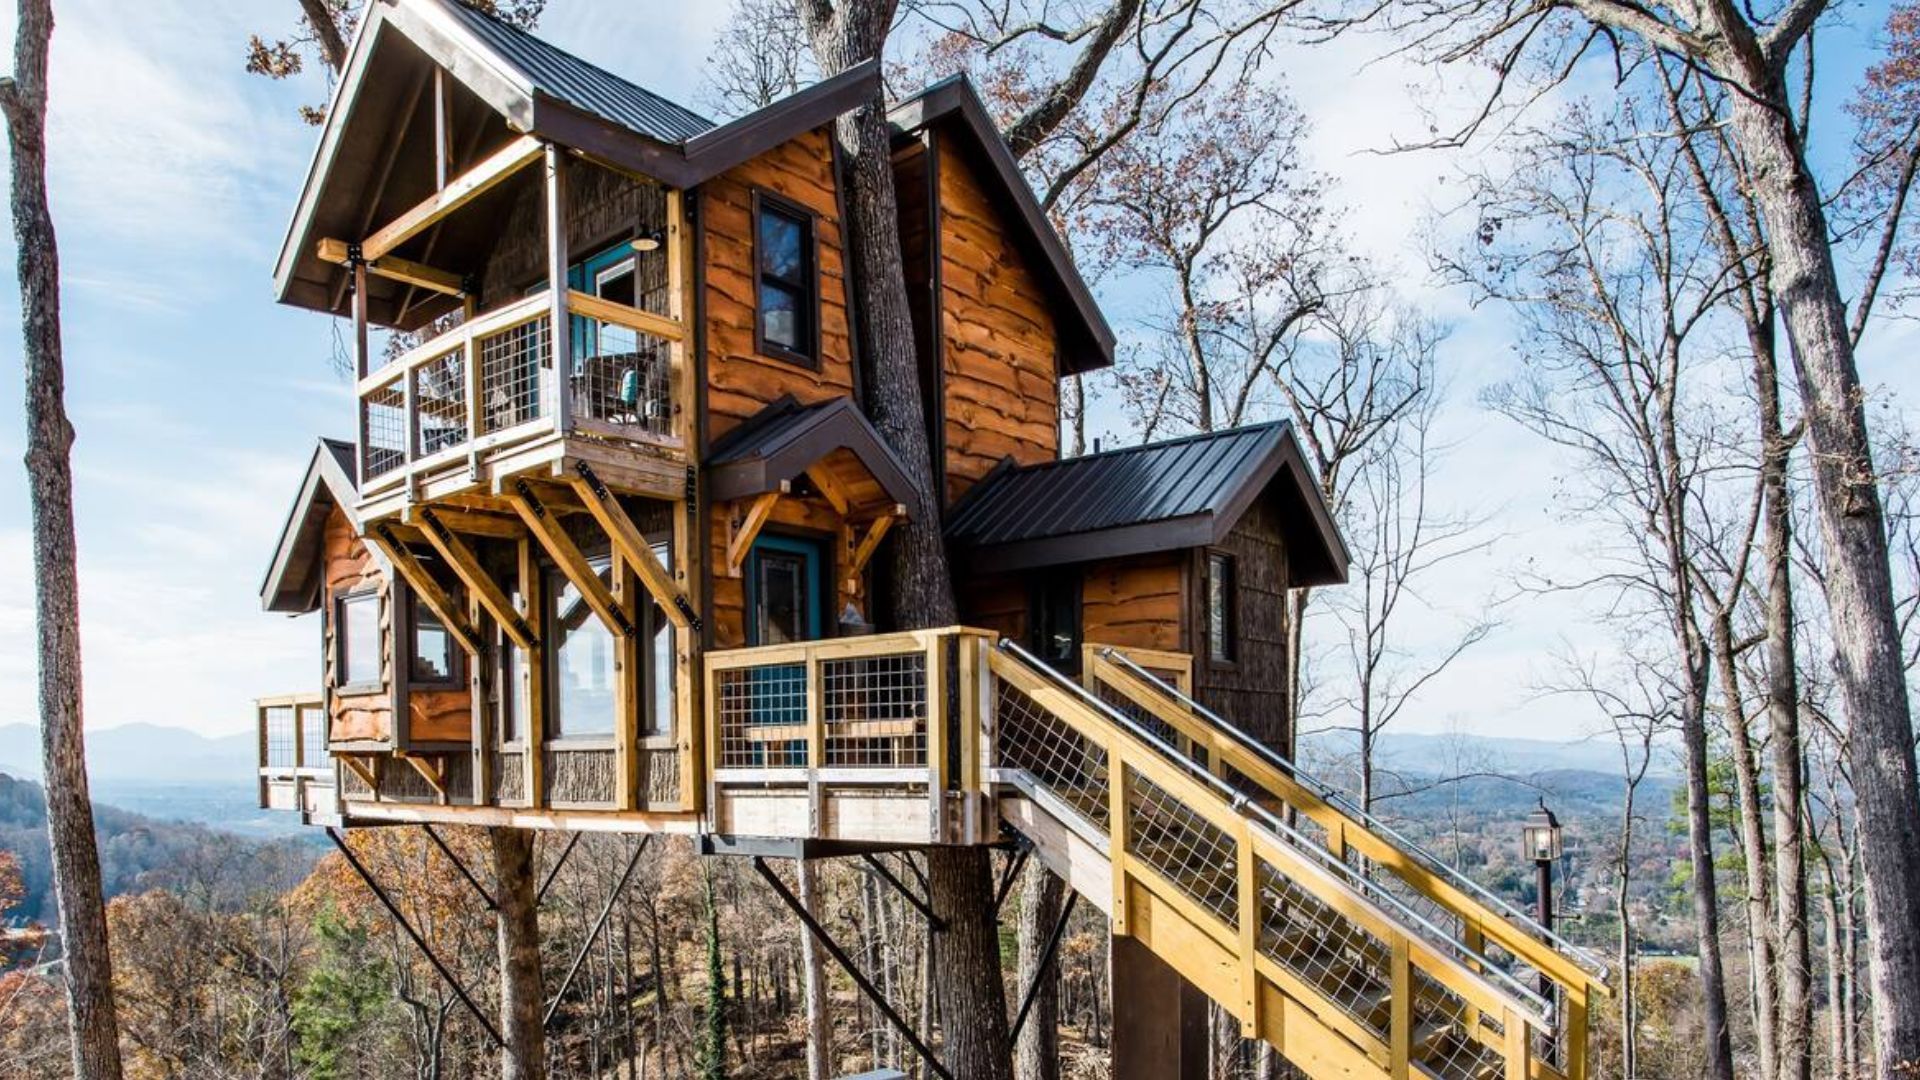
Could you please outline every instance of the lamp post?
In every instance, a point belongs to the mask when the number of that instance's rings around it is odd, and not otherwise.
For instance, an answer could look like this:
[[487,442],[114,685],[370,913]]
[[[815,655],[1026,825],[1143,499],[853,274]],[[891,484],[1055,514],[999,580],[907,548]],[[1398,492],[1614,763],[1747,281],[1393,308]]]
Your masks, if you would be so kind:
[[[1563,830],[1557,818],[1546,806],[1542,796],[1536,809],[1530,813],[1523,826],[1523,857],[1532,859],[1536,867],[1536,917],[1542,928],[1551,933],[1554,923],[1552,892],[1552,866],[1563,854]],[[1542,973],[1539,979],[1539,993],[1550,1003],[1555,1002],[1553,982],[1546,974]],[[1545,1056],[1551,1059],[1556,1042],[1550,1033],[1545,1040]]]

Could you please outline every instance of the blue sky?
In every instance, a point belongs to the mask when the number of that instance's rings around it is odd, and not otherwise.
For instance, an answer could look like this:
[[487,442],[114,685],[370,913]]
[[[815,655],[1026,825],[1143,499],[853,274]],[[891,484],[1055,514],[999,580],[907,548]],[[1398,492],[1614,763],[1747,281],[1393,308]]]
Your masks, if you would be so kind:
[[[270,270],[317,135],[293,110],[324,95],[317,76],[275,84],[241,70],[247,33],[288,30],[298,7],[289,0],[205,4],[171,0],[56,0],[51,148],[54,209],[62,250],[69,399],[74,424],[88,722],[103,727],[145,720],[221,734],[249,727],[251,698],[315,687],[320,663],[314,621],[261,614],[256,590],[316,435],[351,433],[350,393],[329,360],[339,346],[333,321],[271,303]],[[1519,561],[1565,559],[1578,537],[1550,511],[1557,464],[1517,430],[1473,405],[1475,391],[1512,362],[1510,325],[1499,311],[1467,311],[1461,297],[1430,288],[1411,236],[1447,190],[1444,179],[1459,162],[1442,153],[1384,158],[1365,153],[1415,121],[1405,105],[1425,74],[1373,59],[1379,42],[1358,40],[1286,53],[1279,65],[1314,124],[1314,163],[1337,176],[1357,246],[1398,266],[1412,296],[1456,322],[1444,355],[1454,391],[1443,432],[1456,445],[1443,498],[1493,515],[1499,543],[1432,590],[1415,635],[1437,641]],[[550,0],[541,35],[671,97],[691,101],[722,4]],[[1581,725],[1530,702],[1525,686],[1571,614],[1546,603],[1508,612],[1508,624],[1433,688],[1407,730],[1570,736]],[[18,334],[0,335],[8,405],[0,414],[0,687],[0,723],[34,719],[32,609]],[[1907,382],[1913,336],[1898,325],[1884,328],[1867,359],[1869,382]],[[1868,54],[1861,31],[1826,61],[1830,85],[1853,84]],[[1853,9],[1852,20],[1870,31],[1881,18],[1874,4]],[[0,15],[0,40],[11,41],[11,4]],[[16,302],[7,258],[5,303]]]

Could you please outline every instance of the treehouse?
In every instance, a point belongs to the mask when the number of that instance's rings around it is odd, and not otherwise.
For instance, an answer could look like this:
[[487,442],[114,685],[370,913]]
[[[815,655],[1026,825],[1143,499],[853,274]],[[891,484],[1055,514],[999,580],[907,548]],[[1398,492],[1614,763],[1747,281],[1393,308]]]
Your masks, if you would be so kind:
[[[261,587],[267,611],[316,617],[320,686],[259,702],[261,802],[331,828],[442,823],[690,835],[706,854],[819,857],[949,844],[999,845],[1037,856],[1110,917],[1129,991],[1117,997],[1117,1076],[1191,1075],[1198,1006],[1215,1000],[1313,1076],[1581,1077],[1593,962],[1287,762],[1288,590],[1342,582],[1348,555],[1288,425],[1254,426],[1061,460],[1059,380],[1112,364],[1114,335],[969,83],[952,78],[890,108],[891,162],[933,478],[931,498],[867,415],[836,119],[876,91],[877,68],[863,65],[722,125],[451,0],[379,0],[368,7],[275,269],[278,301],[348,320],[354,360],[353,440],[318,441]],[[906,529],[935,530],[954,570],[962,625],[928,630],[890,625],[888,551]]]

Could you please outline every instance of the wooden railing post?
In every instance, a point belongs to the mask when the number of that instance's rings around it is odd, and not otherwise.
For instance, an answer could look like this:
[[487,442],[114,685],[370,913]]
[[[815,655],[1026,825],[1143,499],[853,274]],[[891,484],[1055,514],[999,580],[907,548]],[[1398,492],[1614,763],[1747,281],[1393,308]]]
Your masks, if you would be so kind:
[[1394,1080],[1408,1080],[1411,1072],[1411,1046],[1413,1019],[1413,986],[1411,974],[1410,944],[1404,934],[1396,933],[1393,937],[1390,964],[1391,997],[1389,1031],[1390,1077]]
[[1505,1055],[1504,1080],[1531,1080],[1531,1043],[1530,1030],[1523,1016],[1510,1008],[1503,1016]]
[[1109,809],[1109,857],[1113,879],[1112,932],[1113,936],[1128,936],[1131,930],[1128,918],[1127,851],[1129,833],[1127,792],[1128,786],[1128,771],[1123,759],[1120,741],[1117,735],[1111,735],[1102,746],[1106,754],[1109,779],[1108,805]]
[[1250,824],[1243,816],[1236,831],[1236,852],[1239,972],[1243,1011],[1242,1018],[1242,1032],[1245,1037],[1256,1038],[1261,1035],[1261,1020],[1259,1010],[1259,979],[1256,967],[1256,958],[1262,917],[1257,886],[1257,864]]
[[948,721],[946,683],[946,637],[937,633],[927,635],[924,651],[928,766],[930,840],[940,844],[948,839],[945,817],[950,727]]
[[1564,1026],[1561,1035],[1560,1057],[1567,1080],[1587,1080],[1587,1048],[1589,1021],[1589,994],[1586,986],[1568,986],[1563,988]]

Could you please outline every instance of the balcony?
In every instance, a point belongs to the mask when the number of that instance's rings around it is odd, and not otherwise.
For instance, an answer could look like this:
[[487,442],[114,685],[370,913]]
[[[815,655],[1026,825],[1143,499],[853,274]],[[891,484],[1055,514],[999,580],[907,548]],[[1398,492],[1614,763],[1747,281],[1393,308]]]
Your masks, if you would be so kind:
[[[636,458],[677,461],[685,445],[684,410],[679,406],[684,374],[683,326],[673,319],[570,289],[556,297],[550,289],[467,320],[404,353],[358,381],[359,465],[363,516],[371,521],[408,505],[497,484],[506,477],[587,453],[618,451],[609,461],[614,470]],[[659,478],[672,492],[681,486],[678,472]],[[566,339],[556,342],[553,328],[558,321],[570,327]],[[595,461],[604,474],[610,463]]]
[[298,694],[258,699],[255,703],[258,762],[258,806],[263,809],[299,811],[309,822],[327,819],[337,814],[336,782],[333,762],[329,754],[326,710],[320,694]]

